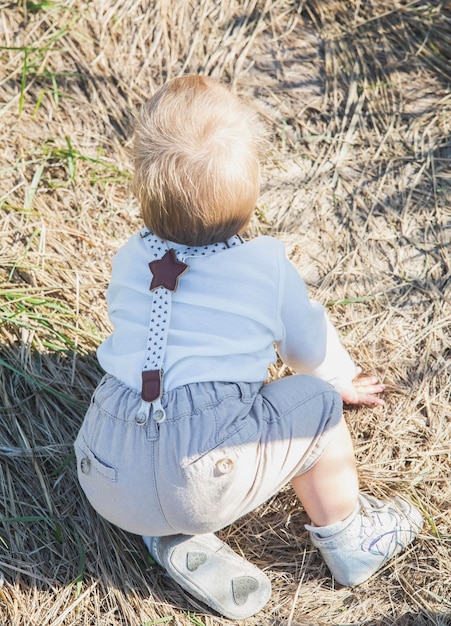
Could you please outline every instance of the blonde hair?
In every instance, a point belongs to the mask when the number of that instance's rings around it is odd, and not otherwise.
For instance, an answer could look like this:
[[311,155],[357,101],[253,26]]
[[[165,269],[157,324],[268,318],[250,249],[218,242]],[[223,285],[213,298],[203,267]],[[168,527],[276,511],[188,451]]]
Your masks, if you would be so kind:
[[256,112],[233,95],[223,86],[210,77],[189,75],[173,79],[161,87],[142,108],[135,131],[135,163],[134,192],[141,204],[142,215],[146,227],[162,238],[187,245],[198,246],[225,240],[245,229],[251,217],[258,197],[260,180],[259,149],[264,137],[264,129]]

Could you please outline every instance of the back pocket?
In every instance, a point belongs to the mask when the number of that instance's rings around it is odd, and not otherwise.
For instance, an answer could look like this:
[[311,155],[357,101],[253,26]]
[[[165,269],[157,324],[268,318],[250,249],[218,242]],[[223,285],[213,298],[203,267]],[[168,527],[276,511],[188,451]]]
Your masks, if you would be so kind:
[[83,476],[87,478],[91,475],[99,475],[111,482],[117,482],[118,478],[118,469],[107,460],[100,457],[89,447],[83,437],[79,435],[76,440],[74,446],[77,459],[77,468],[81,483]]

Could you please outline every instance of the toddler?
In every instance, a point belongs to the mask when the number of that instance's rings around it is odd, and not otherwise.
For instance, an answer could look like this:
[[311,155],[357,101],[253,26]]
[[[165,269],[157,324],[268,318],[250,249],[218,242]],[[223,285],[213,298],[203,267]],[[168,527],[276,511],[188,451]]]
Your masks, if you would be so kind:
[[[254,110],[207,76],[183,76],[169,81],[143,106],[135,134],[135,193],[141,204],[144,229],[131,237],[115,256],[107,298],[113,332],[98,349],[98,359],[106,374],[97,388],[75,444],[79,480],[91,504],[106,519],[125,530],[141,535],[152,556],[181,587],[226,617],[238,620],[258,612],[270,598],[271,586],[266,574],[225,545],[214,533],[265,502],[290,482],[311,521],[306,530],[338,583],[352,586],[363,582],[412,541],[422,526],[422,516],[410,502],[397,497],[385,503],[359,491],[351,437],[342,415],[342,403],[380,405],[384,386],[374,377],[363,377],[342,345],[322,306],[309,300],[304,282],[286,257],[282,243],[267,235],[245,242],[240,235],[250,222],[259,194],[259,159],[264,131]],[[296,374],[266,384],[268,365],[276,361],[276,352]]]

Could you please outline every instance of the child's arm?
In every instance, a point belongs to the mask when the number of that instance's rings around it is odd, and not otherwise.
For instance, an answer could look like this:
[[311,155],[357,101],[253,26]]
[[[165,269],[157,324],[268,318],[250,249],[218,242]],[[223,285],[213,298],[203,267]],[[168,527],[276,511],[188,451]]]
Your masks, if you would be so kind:
[[281,357],[296,373],[309,373],[329,382],[340,392],[344,402],[354,404],[383,405],[383,400],[376,395],[382,392],[385,388],[374,376],[360,377],[361,369],[355,365],[349,354],[342,345],[337,332],[328,318],[324,308],[319,304],[309,300],[306,287],[296,270],[290,263],[286,263],[285,286],[281,311],[285,332],[285,336],[278,346]]

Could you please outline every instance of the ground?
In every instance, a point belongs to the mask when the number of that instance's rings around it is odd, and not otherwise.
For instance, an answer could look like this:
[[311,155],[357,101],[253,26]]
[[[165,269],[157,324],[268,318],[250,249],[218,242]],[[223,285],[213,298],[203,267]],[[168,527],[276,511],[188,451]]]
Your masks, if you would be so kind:
[[[450,243],[451,11],[448,1],[253,0],[91,1],[0,2],[0,133],[3,156],[0,180],[0,334],[0,458],[0,625],[17,626],[213,625],[230,623],[184,595],[148,557],[139,539],[108,525],[89,507],[77,483],[72,443],[100,374],[94,350],[111,329],[106,316],[105,293],[114,251],[142,224],[130,188],[132,169],[130,151],[133,121],[141,102],[169,77],[188,72],[212,74],[254,105],[268,126],[269,140],[263,170],[263,188],[249,234],[272,234],[282,239],[292,260],[306,280],[312,297],[325,304],[349,351],[366,372],[374,372],[387,383],[384,408],[344,409],[355,443],[362,488],[382,497],[398,492],[413,498],[427,519],[418,541],[369,581],[352,590],[335,585],[302,526],[308,520],[289,487],[252,514],[221,531],[221,537],[267,572],[273,584],[273,597],[262,612],[244,623],[257,626],[358,625],[372,626],[445,625],[451,623],[451,500]],[[291,375],[280,363],[270,369],[272,377]]]

